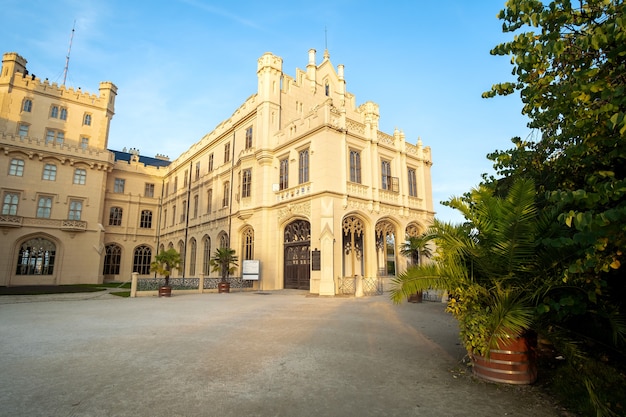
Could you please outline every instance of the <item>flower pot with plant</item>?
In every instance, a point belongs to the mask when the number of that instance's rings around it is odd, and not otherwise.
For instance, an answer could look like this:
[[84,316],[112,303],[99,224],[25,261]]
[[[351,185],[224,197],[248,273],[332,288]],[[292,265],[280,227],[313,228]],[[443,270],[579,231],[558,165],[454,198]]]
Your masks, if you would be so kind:
[[179,268],[181,260],[180,255],[175,249],[171,248],[166,251],[162,251],[155,256],[155,260],[151,263],[150,268],[151,271],[163,276],[165,279],[164,285],[160,286],[158,296],[171,297],[171,287],[169,283],[170,276],[173,269]]

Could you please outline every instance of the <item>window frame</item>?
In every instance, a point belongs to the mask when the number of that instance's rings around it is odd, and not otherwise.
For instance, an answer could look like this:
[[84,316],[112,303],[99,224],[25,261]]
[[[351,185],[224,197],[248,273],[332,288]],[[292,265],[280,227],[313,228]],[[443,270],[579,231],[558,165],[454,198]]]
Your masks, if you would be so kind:
[[115,179],[114,177],[114,185],[113,192],[117,194],[123,194],[125,191],[125,179],[116,177]]
[[140,211],[140,218],[139,227],[143,229],[152,229],[152,224],[153,214],[152,210],[145,209]]
[[109,210],[109,226],[122,226],[123,216],[123,208],[116,206],[112,206]]
[[84,113],[83,120],[83,125],[86,126],[91,126],[92,124],[92,117],[91,113]]
[[23,101],[22,106],[22,110],[20,111],[25,112],[32,113],[33,103],[33,102],[31,98],[25,98]]
[[154,198],[155,184],[153,183],[145,183],[144,192],[144,197],[153,198]]
[[24,160],[19,158],[12,158],[9,165],[9,171],[8,175],[12,176],[16,176],[23,177],[24,172],[25,164]]
[[74,171],[73,180],[73,184],[78,185],[85,185],[86,183],[86,173],[87,173],[86,169],[82,168],[76,168]]
[[228,142],[224,144],[224,164],[230,162],[230,142]]
[[42,173],[42,180],[51,181],[56,181],[57,170],[57,166],[55,164],[49,163],[45,163],[44,166]]
[[245,132],[245,148],[246,150],[252,148],[253,132],[253,127],[251,126],[247,128]]
[[390,191],[392,187],[391,162],[385,159],[381,159],[381,189]]
[[288,156],[284,158],[279,160],[279,190],[284,190],[288,188],[289,182],[289,161]]
[[361,151],[354,149],[350,149],[349,154],[350,161],[349,162],[349,167],[350,173],[349,177],[351,182],[360,184],[362,183],[361,172]]
[[19,123],[18,126],[18,136],[22,138],[24,137],[28,137],[29,133],[30,125],[26,123]]
[[309,182],[309,148],[299,151],[299,184],[301,184]]
[[408,192],[409,196],[413,197],[417,197],[417,182],[416,169],[408,167],[407,170]]
[[53,197],[49,195],[39,195],[37,201],[37,206],[36,217],[38,218],[51,219],[51,211],[52,207]]
[[68,216],[68,220],[80,221],[82,218],[83,201],[78,199],[72,199],[69,203]]
[[242,187],[241,194],[242,198],[247,198],[251,196],[252,171],[252,170],[253,169],[249,168],[248,169],[244,169],[242,172]]
[[20,198],[20,193],[13,191],[5,191],[3,195],[2,206],[2,215],[16,216],[18,211]]
[[228,207],[230,203],[230,181],[225,181],[223,187],[223,191],[222,208]]

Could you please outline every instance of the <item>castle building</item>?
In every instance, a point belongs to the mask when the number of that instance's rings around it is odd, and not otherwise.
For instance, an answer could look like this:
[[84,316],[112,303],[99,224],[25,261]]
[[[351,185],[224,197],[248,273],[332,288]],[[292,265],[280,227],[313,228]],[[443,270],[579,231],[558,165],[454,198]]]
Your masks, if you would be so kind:
[[182,254],[183,263],[172,277],[211,277],[209,259],[217,247],[233,247],[241,260],[259,260],[261,277],[253,286],[266,290],[286,288],[306,289],[315,294],[334,295],[345,277],[392,277],[408,263],[398,250],[407,237],[421,234],[434,217],[430,171],[432,163],[429,147],[410,144],[399,129],[390,134],[379,131],[379,105],[369,101],[357,106],[355,96],[347,91],[343,64],[334,68],[326,51],[320,64],[316,63],[316,50],[310,50],[305,70],[297,69],[294,78],[284,73],[281,58],[266,52],[257,62],[258,89],[230,117],[172,161],[163,156],[145,157],[136,149],[113,151],[106,149],[117,87],[108,81],[100,84],[99,96],[64,87],[28,74],[25,59],[14,53],[4,54],[0,76],[0,190],[3,204],[0,219],[1,240],[0,285],[70,284],[128,280],[132,271],[149,278],[149,265],[159,251],[173,247]]

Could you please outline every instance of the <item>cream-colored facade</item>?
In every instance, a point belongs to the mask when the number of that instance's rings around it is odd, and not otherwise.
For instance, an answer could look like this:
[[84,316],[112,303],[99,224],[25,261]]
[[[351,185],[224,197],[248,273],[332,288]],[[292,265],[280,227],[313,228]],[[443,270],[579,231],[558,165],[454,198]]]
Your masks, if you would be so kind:
[[[408,143],[400,130],[389,134],[379,131],[379,105],[369,101],[357,106],[355,97],[347,91],[343,65],[334,68],[326,52],[318,65],[315,51],[310,49],[307,66],[292,77],[283,72],[282,58],[266,52],[257,62],[258,89],[233,114],[169,164],[163,157],[147,158],[135,152],[107,152],[108,125],[113,114],[115,85],[102,82],[99,97],[48,84],[25,74],[25,61],[16,54],[5,54],[0,82],[0,144],[4,151],[0,159],[3,203],[1,251],[11,254],[0,261],[0,285],[89,282],[128,279],[132,271],[148,277],[147,265],[157,251],[173,246],[184,255],[184,266],[172,276],[199,277],[215,276],[207,261],[215,248],[226,245],[235,249],[239,258],[260,260],[260,280],[253,285],[261,289],[299,288],[323,295],[336,295],[344,277],[389,277],[406,267],[406,259],[399,255],[399,247],[408,235],[420,234],[434,219],[430,171],[431,161],[430,148]],[[25,247],[41,238],[55,245],[54,273],[45,275],[26,265]],[[83,217],[69,229],[69,206],[75,198],[83,201]],[[50,217],[43,219],[37,209],[40,194],[54,197]],[[64,129],[64,144],[46,141],[46,129]],[[58,168],[56,181],[42,180],[45,164],[51,161]],[[65,106],[67,118],[63,123],[49,116],[53,105]],[[72,184],[75,167],[87,170],[87,184]],[[15,175],[15,158],[24,161],[22,176]],[[25,113],[23,101],[31,97],[32,110]],[[91,130],[84,125],[86,113],[91,114]],[[88,145],[81,145],[81,136],[89,134]],[[20,197],[17,206],[10,204],[15,193]],[[21,123],[32,126],[25,136]],[[45,263],[45,256],[27,262]]]

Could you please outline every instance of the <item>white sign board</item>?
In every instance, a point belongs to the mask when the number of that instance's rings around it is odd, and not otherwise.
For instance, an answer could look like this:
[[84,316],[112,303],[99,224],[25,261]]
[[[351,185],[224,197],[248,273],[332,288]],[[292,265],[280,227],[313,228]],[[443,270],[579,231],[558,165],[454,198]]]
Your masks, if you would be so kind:
[[243,260],[242,269],[242,278],[245,280],[259,280],[260,272],[260,260]]

